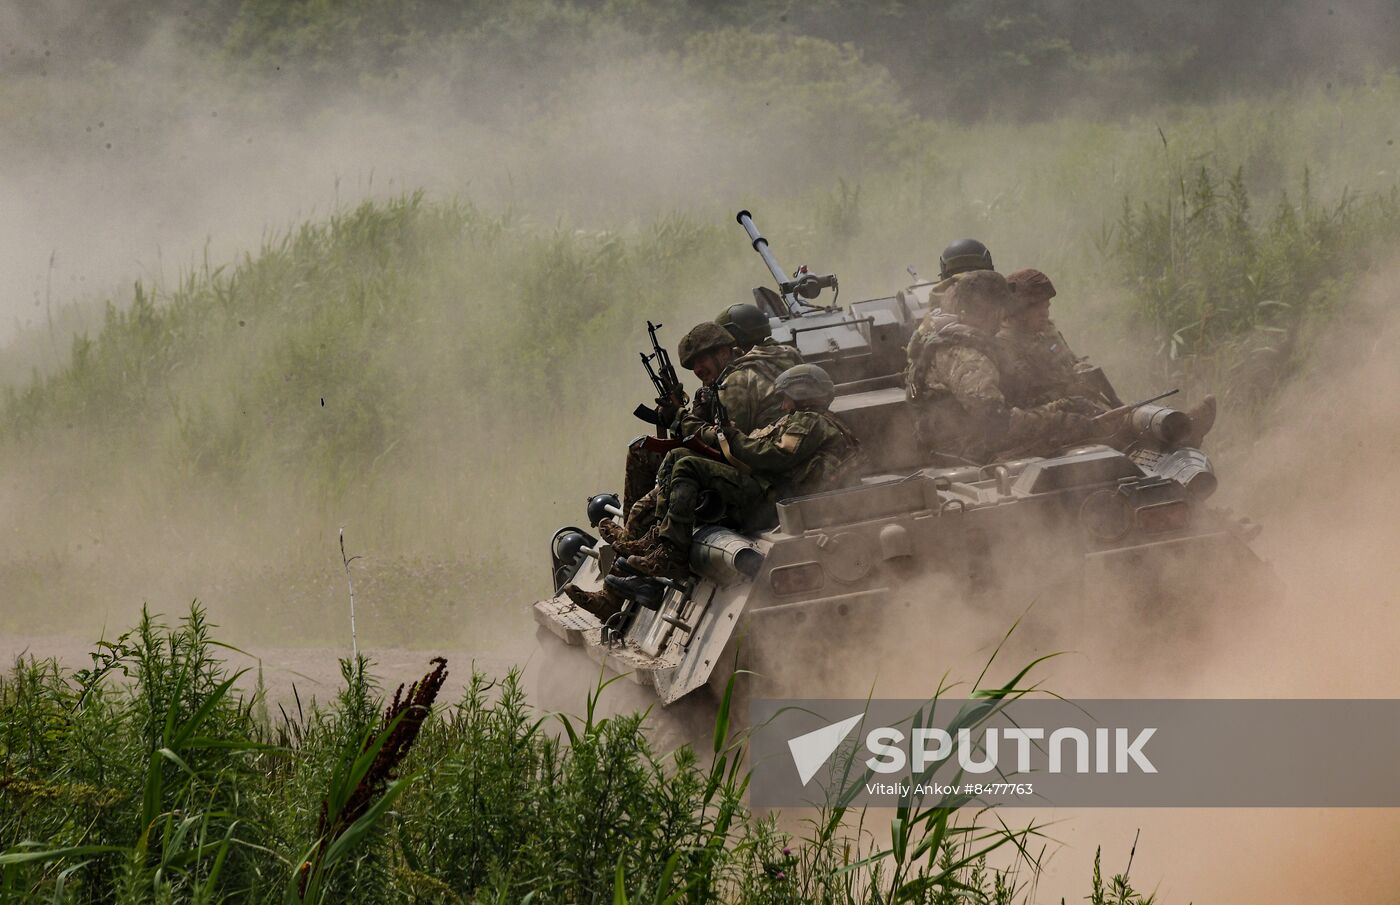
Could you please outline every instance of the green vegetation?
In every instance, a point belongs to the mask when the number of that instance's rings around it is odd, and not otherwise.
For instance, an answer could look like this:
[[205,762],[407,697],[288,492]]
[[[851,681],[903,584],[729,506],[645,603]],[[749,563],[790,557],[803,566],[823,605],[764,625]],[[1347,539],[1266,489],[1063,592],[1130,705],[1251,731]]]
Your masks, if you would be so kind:
[[[797,839],[746,811],[742,737],[730,733],[727,705],[719,708],[713,749],[701,758],[687,746],[665,755],[652,750],[639,715],[602,719],[594,708],[607,687],[593,691],[580,718],[532,711],[514,674],[498,682],[474,674],[460,700],[427,713],[444,678],[441,664],[386,709],[364,662],[343,664],[345,686],[328,706],[287,702],[272,717],[262,692],[239,698],[202,613],[197,607],[173,629],[146,615],[134,630],[93,650],[93,667],[69,673],[51,661],[21,661],[0,684],[0,882],[6,902],[109,903],[162,902],[536,902],[929,903],[1026,901],[1038,833],[976,827],[967,816],[939,807],[901,812],[891,824],[892,852],[875,826],[851,826],[843,809],[823,810]],[[1103,884],[1096,863],[1092,901],[1145,904],[1121,876]],[[1009,867],[995,868],[987,856],[1023,846]],[[1017,692],[1008,687],[985,692],[991,701]]]
[[511,2],[392,0],[208,0],[195,18],[176,0],[110,0],[101,10],[77,14],[58,4],[35,4],[14,14],[13,31],[34,38],[19,41],[9,65],[20,71],[62,71],[92,57],[121,60],[170,31],[206,55],[223,55],[255,72],[274,66],[329,85],[348,75],[378,85],[411,80],[424,57],[455,57],[463,73],[530,60],[543,67],[575,72],[588,66],[587,53],[570,63],[569,52],[603,33],[630,33],[663,51],[674,51],[695,35],[736,27],[779,38],[799,36],[857,46],[870,61],[888,70],[921,114],[960,118],[1044,118],[1073,110],[1122,115],[1164,99],[1208,101],[1242,92],[1270,92],[1286,79],[1356,79],[1393,60],[1398,46],[1392,8],[1375,1],[1324,7],[1304,1],[1220,3],[1192,0],[1166,8],[1143,0],[1089,0],[1071,5],[1049,0],[984,0],[976,3],[899,0],[857,5],[824,0],[796,5],[778,0],[726,0],[698,5],[680,0],[515,0]]
[[1135,306],[1134,318],[1150,327],[1159,342],[1155,363],[1163,379],[1216,388],[1237,414],[1261,410],[1304,365],[1311,338],[1341,314],[1370,265],[1390,253],[1400,235],[1400,190],[1358,196],[1347,192],[1332,201],[1315,199],[1306,170],[1295,198],[1284,192],[1271,212],[1262,218],[1254,212],[1242,169],[1225,180],[1205,166],[1179,182],[1179,194],[1160,204],[1125,205],[1113,254]]
[[[86,171],[94,159],[151,161],[127,200],[155,209],[219,205],[220,191],[276,192],[268,162],[361,138],[436,150],[425,166],[438,191],[399,187],[272,230],[258,248],[205,259],[173,280],[147,277],[93,310],[62,305],[0,353],[0,493],[13,527],[0,560],[1,630],[26,633],[126,621],[141,602],[204,598],[238,641],[342,639],[344,579],[333,541],[341,525],[355,554],[361,638],[378,645],[432,642],[495,650],[528,632],[523,606],[544,584],[543,545],[553,527],[579,518],[585,494],[619,484],[620,446],[640,429],[627,413],[648,391],[635,360],[646,318],[664,322],[669,341],[767,279],[731,218],[751,207],[784,262],[839,272],[845,300],[893,292],[911,263],[927,276],[948,239],[971,234],[988,241],[1003,272],[1033,264],[1055,278],[1057,321],[1133,397],[1181,384],[1186,399],[1213,390],[1226,402],[1211,452],[1243,462],[1259,422],[1286,383],[1306,373],[1313,338],[1345,311],[1400,238],[1396,137],[1400,78],[1364,68],[1400,31],[1361,29],[1334,84],[1336,61],[1260,24],[1287,20],[1274,3],[1207,4],[1171,14],[1133,3],[891,3],[851,12],[842,4],[563,2],[460,3],[220,0],[171,29],[172,2],[116,0],[76,23],[52,3],[19,14],[0,91],[0,150],[21,174]],[[21,663],[0,685],[0,882],[5,900],[71,902],[199,901],[888,902],[1024,901],[1029,869],[998,871],[978,850],[1002,840],[929,814],[894,829],[899,846],[922,856],[893,867],[865,828],[830,813],[794,839],[742,808],[744,774],[723,730],[715,752],[653,752],[639,717],[558,719],[531,710],[516,678],[473,677],[463,698],[416,725],[412,706],[387,717],[365,663],[346,664],[344,691],[329,705],[284,711],[257,694],[240,700],[199,611],[171,630],[148,618],[75,673],[44,660]],[[1145,902],[1123,879],[1094,872],[1090,902]],[[1285,59],[1298,84],[1241,86],[1239,72],[1274,74]],[[163,178],[184,142],[219,155]],[[1251,92],[1247,102],[1217,93],[1225,82]],[[248,159],[222,152],[258,140]]]

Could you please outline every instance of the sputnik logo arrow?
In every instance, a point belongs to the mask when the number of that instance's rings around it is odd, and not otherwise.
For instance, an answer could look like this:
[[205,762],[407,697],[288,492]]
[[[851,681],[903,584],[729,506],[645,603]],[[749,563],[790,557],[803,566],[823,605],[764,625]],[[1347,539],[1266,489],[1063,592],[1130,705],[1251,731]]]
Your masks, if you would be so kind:
[[851,717],[799,736],[789,739],[788,746],[801,782],[805,786],[864,717],[862,712]]

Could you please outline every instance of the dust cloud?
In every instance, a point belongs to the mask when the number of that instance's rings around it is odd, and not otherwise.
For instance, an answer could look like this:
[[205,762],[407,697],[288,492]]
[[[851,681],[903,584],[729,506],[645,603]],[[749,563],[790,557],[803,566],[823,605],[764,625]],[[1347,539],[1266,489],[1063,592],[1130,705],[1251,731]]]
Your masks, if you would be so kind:
[[[1400,698],[1394,651],[1400,647],[1400,475],[1400,374],[1392,355],[1400,336],[1396,291],[1400,260],[1371,272],[1345,316],[1314,337],[1305,374],[1237,437],[1217,463],[1222,488],[1211,504],[1262,523],[1263,532],[1252,544],[1278,581],[1243,585],[1230,570],[1206,577],[1212,600],[1169,612],[1124,611],[1138,595],[1134,586],[1099,588],[1099,602],[1070,601],[1043,586],[1039,574],[1017,574],[1009,550],[1007,583],[995,601],[971,599],[953,582],[920,579],[900,592],[912,605],[833,640],[814,631],[783,635],[778,651],[763,652],[767,663],[788,665],[776,696],[929,697],[943,683],[956,682],[944,697],[964,695],[1000,645],[982,686],[993,687],[1039,656],[1051,656],[1022,684],[1068,698]],[[1390,854],[1400,838],[1400,821],[1391,810],[1299,809],[1154,809],[1030,811],[1017,809],[1000,815],[1013,827],[1043,822],[1051,856],[1037,886],[1037,902],[1083,897],[1097,848],[1102,847],[1105,876],[1126,869],[1131,856],[1133,887],[1158,893],[1159,901],[1254,903],[1297,901],[1393,902],[1400,872]],[[1318,781],[1327,774],[1326,752],[1345,740],[1317,739],[1319,770],[1298,782]],[[1027,561],[1053,551],[1026,549]],[[809,672],[791,670],[793,663],[814,664]]]
[[[894,86],[884,83],[890,100],[832,123],[802,123],[763,134],[746,127],[770,102],[708,68],[706,56],[730,51],[697,46],[688,68],[638,36],[607,28],[582,33],[567,63],[544,54],[465,60],[471,49],[436,48],[385,86],[327,77],[267,63],[266,72],[234,67],[181,41],[172,23],[94,70],[58,67],[43,75],[4,73],[12,96],[0,145],[6,164],[0,178],[0,267],[8,276],[0,292],[0,341],[29,328],[23,339],[39,347],[26,360],[50,366],[66,355],[71,328],[94,324],[94,314],[64,310],[73,300],[101,300],[135,279],[167,284],[209,260],[217,266],[300,222],[359,202],[422,189],[434,198],[464,197],[490,208],[588,228],[649,220],[675,210],[728,212],[739,197],[788,194],[859,173],[862,139],[873,122],[902,111]],[[824,89],[826,60],[818,60],[788,109],[819,103],[799,95]],[[20,21],[7,42],[36,53],[40,40],[26,37]],[[28,371],[6,362],[6,372],[25,377]]]
[[[98,85],[71,74],[3,78],[20,99],[1,135],[0,340],[13,341],[0,368],[8,383],[63,362],[71,333],[101,322],[97,301],[137,277],[161,286],[210,259],[217,266],[281,229],[360,201],[420,188],[571,226],[624,225],[683,208],[727,223],[738,199],[795,195],[861,175],[863,137],[873,129],[899,129],[899,102],[859,118],[824,116],[822,128],[750,129],[763,116],[763,94],[688,70],[631,34],[593,33],[579,53],[607,62],[567,76],[549,60],[473,65],[449,58],[426,61],[394,99],[272,72],[233,75],[214,61],[196,58],[167,29],[133,47]],[[1400,381],[1391,352],[1400,339],[1392,269],[1370,281],[1345,321],[1318,343],[1308,378],[1286,391],[1254,441],[1223,460],[1221,501],[1266,525],[1256,548],[1271,561],[1285,590],[1279,598],[1214,614],[1207,638],[1174,639],[1160,624],[1150,637],[1124,639],[1113,630],[1061,633],[1032,599],[1027,629],[1014,634],[999,662],[1011,666],[1052,650],[1070,650],[1041,669],[1046,687],[1066,696],[1400,696],[1393,652],[1400,643],[1400,523],[1394,516],[1400,497]],[[285,606],[340,613],[344,578],[329,542],[334,517],[311,523],[293,502],[268,512],[264,536],[231,538],[220,526],[245,503],[213,488],[182,501],[179,513],[151,508],[156,495],[138,476],[122,488],[90,485],[91,452],[75,444],[46,451],[0,479],[0,502],[20,554],[5,565],[6,598],[72,596],[113,617],[123,627],[140,599],[173,613],[193,595],[243,601],[279,589],[243,620],[276,622]],[[1106,868],[1122,864],[1135,829],[1143,829],[1133,876],[1168,901],[1276,901],[1337,898],[1342,879],[1349,902],[1389,901],[1398,878],[1388,865],[1400,828],[1385,812],[1157,812],[1066,813],[1051,834],[1068,842],[1041,887],[1044,895],[1081,895],[1095,844],[1104,844]],[[975,186],[926,219],[884,225],[856,247],[896,273],[920,247],[925,271],[935,237],[962,233],[952,223],[1002,224],[989,243],[1023,259],[1067,258],[1072,211],[1046,224],[1026,215],[1032,180],[1005,179],[1011,202],[992,185],[1021,161],[1006,151],[1001,141],[994,162],[968,178]],[[418,624],[395,626],[390,606],[361,629],[393,644],[438,639],[461,618],[462,586],[482,565],[404,559],[365,577],[361,599],[414,598]],[[949,657],[928,664],[956,679],[970,677],[1019,611],[983,613],[960,603],[934,626]],[[552,488],[612,478],[623,421],[612,419],[578,443],[578,456],[595,462],[540,481]],[[287,525],[318,535],[327,555],[324,569],[278,570]],[[494,472],[515,466],[506,450],[472,459],[484,472],[432,490],[471,508]],[[529,513],[530,530],[579,516],[583,496],[601,483],[539,502]],[[475,537],[489,540],[501,531],[489,506],[468,518]],[[476,439],[463,429],[425,470],[449,474],[452,451]],[[876,677],[875,693],[910,693],[891,675]],[[503,647],[513,642],[478,623],[476,640]],[[160,450],[154,437],[149,448],[127,452],[132,469]],[[697,320],[720,306],[707,298],[690,304]],[[1138,338],[1120,336],[1121,361],[1131,361]],[[936,202],[935,185],[900,212]],[[527,433],[544,439],[561,430],[546,424]],[[77,608],[71,620],[87,629],[91,612]],[[498,622],[516,629],[521,615],[514,610]],[[902,234],[895,248],[876,248],[890,234]],[[609,364],[634,353],[609,349]],[[342,637],[339,625],[313,637]],[[813,647],[812,660],[836,660]]]
[[[186,274],[228,265],[310,220],[420,188],[432,199],[461,198],[547,228],[596,230],[658,220],[676,208],[727,223],[736,198],[793,193],[855,173],[862,130],[886,108],[768,134],[745,128],[768,103],[766,97],[735,98],[735,84],[705,61],[727,47],[697,46],[689,67],[636,35],[602,27],[582,32],[567,61],[510,48],[489,59],[438,46],[389,87],[308,72],[254,71],[193,52],[172,23],[111,52],[110,61],[85,69],[55,37],[80,11],[72,4],[51,2],[48,35],[57,54],[43,72],[6,70],[1,108],[10,120],[0,132],[0,269],[8,275],[0,296],[0,382],[15,387],[68,361],[73,335],[99,331],[109,297],[121,309],[139,278],[161,303]],[[625,412],[645,387],[631,350],[618,342],[599,352],[596,389],[628,400],[623,407],[598,402],[527,431],[509,414],[473,421],[459,410],[486,408],[489,400],[455,400],[404,414],[404,428],[431,447],[400,473],[376,477],[405,503],[388,507],[315,505],[284,469],[267,473],[256,493],[187,481],[174,493],[164,482],[183,477],[171,454],[173,424],[143,435],[134,448],[66,423],[31,447],[8,449],[0,491],[13,541],[0,568],[5,595],[34,605],[11,608],[0,623],[15,632],[34,620],[92,633],[129,624],[142,601],[167,614],[180,613],[195,596],[214,606],[215,621],[241,635],[293,616],[308,643],[343,638],[344,580],[334,542],[336,529],[349,521],[351,553],[365,553],[367,593],[384,614],[363,627],[385,644],[441,637],[443,624],[488,646],[529,624],[516,602],[522,581],[499,563],[527,547],[537,562],[552,526],[571,518],[584,493],[615,483],[615,450],[636,428]],[[214,351],[197,368],[234,392],[247,375],[233,359],[237,348]],[[48,46],[21,16],[8,18],[7,46],[33,58]],[[576,435],[587,452],[566,462],[542,453],[559,434]],[[785,109],[802,108],[801,91],[824,89],[823,58]],[[708,293],[688,301],[695,321],[721,307]],[[551,469],[549,479],[528,478],[526,468]],[[514,469],[509,482],[481,477]]]
[[[1395,290],[1400,261],[1372,273],[1345,317],[1315,341],[1307,376],[1280,395],[1251,443],[1234,448],[1221,468],[1222,491],[1212,504],[1230,506],[1265,526],[1254,546],[1278,576],[1277,592],[1259,600],[1237,592],[1228,575],[1216,576],[1215,611],[1160,614],[1146,620],[1115,615],[1056,629],[1056,614],[1036,616],[1034,603],[987,678],[999,680],[1036,656],[1064,652],[1035,670],[1045,690],[1068,697],[1400,698],[1394,652],[1400,645],[1400,526],[1394,514],[1400,503],[1400,374],[1392,357],[1400,332]],[[1125,869],[1135,835],[1142,832],[1131,864],[1134,887],[1158,892],[1160,901],[1255,903],[1298,901],[1393,902],[1400,872],[1390,854],[1400,837],[1400,819],[1390,810],[1068,810],[1034,815],[1050,822],[1046,835],[1060,842],[1038,887],[1041,902],[1083,896],[1096,848],[1102,845],[1105,874]],[[956,606],[939,610],[942,635],[982,641],[979,655],[953,645],[951,675],[972,678],[1008,624],[1005,614],[978,614]],[[1345,740],[1318,739],[1319,770],[1298,782],[1319,781],[1326,773],[1326,751]],[[912,692],[907,679],[891,684],[887,694]],[[1003,814],[1017,826],[1030,811]],[[1131,587],[1107,595],[1131,599]]]

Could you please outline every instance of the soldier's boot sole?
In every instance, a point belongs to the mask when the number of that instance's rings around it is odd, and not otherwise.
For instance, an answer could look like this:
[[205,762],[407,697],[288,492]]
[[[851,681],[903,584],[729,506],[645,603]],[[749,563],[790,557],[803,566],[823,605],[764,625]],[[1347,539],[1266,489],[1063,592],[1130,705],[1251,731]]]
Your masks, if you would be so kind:
[[563,592],[574,604],[592,615],[601,622],[605,622],[621,610],[626,601],[612,589],[605,586],[603,590],[593,592],[585,591],[571,584],[562,588]]

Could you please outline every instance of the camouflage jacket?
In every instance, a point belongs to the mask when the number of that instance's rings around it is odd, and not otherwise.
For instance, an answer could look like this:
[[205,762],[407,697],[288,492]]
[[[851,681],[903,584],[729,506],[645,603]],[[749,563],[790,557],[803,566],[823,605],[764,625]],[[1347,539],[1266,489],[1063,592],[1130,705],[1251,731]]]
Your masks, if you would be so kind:
[[825,411],[799,410],[784,415],[776,422],[745,435],[733,430],[726,431],[726,439],[733,457],[752,470],[753,477],[771,489],[777,498],[804,495],[840,486],[854,470],[860,461],[860,445],[858,439],[835,415]]
[[[774,391],[774,381],[784,370],[802,363],[802,357],[796,348],[774,342],[770,339],[733,360],[716,381],[719,400],[734,427],[743,435],[773,423],[782,416],[781,399]],[[701,439],[714,446],[719,440],[712,425],[713,415],[704,404],[697,404],[680,415],[672,429],[677,436],[684,437],[698,433]]]
[[1042,454],[1081,438],[1084,422],[1070,415],[1071,406],[1062,397],[1047,401],[1034,401],[1025,373],[1016,366],[1007,346],[989,334],[961,323],[956,316],[936,313],[925,324],[926,329],[910,342],[906,389],[916,406],[916,427],[921,443],[934,454],[981,465],[1014,452],[1019,455]]
[[1072,353],[1060,332],[1052,325],[1043,332],[1035,332],[1005,327],[996,335],[1008,355],[1010,366],[1017,369],[1016,379],[1020,381],[1027,396],[1025,401],[1035,404],[1073,395],[1089,395],[1080,391],[1077,367],[1081,360]]

